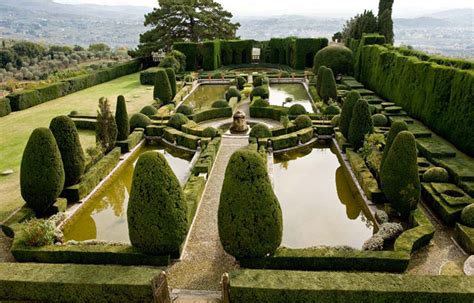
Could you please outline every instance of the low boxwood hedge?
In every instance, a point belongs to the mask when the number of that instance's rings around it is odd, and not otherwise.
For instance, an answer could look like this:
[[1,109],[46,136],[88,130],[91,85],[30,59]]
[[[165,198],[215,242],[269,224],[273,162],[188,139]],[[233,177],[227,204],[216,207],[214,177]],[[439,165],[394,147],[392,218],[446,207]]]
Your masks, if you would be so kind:
[[122,154],[127,153],[129,152],[139,144],[144,137],[144,130],[142,129],[135,129],[135,131],[130,134],[127,140],[119,141],[116,142],[116,146],[121,148],[121,150]]
[[283,107],[279,106],[275,106],[269,105],[271,106],[262,107],[258,107],[250,106],[250,117],[255,118],[259,118],[270,119],[278,121],[280,121],[282,115],[287,115],[288,113],[288,108]]
[[194,114],[194,115],[190,116],[191,119],[197,123],[198,123],[209,120],[221,118],[225,118],[232,117],[232,109],[231,107],[227,107],[225,108],[217,108],[207,109]]
[[9,99],[5,98],[0,98],[0,117],[3,117],[9,115],[11,112],[11,108]]

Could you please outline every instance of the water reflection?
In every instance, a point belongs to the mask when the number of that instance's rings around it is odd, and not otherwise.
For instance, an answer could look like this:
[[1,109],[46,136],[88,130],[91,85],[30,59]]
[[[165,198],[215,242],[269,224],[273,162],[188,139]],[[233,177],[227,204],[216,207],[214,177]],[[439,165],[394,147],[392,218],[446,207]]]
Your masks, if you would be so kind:
[[200,85],[185,101],[184,103],[192,106],[197,109],[205,107],[211,107],[212,103],[217,100],[224,99],[225,93],[229,87],[228,85]]
[[293,101],[289,103],[285,103],[284,107],[290,107],[295,104],[300,104],[304,106],[307,112],[312,113],[313,109],[307,92],[305,88],[302,84],[272,84],[270,87],[270,99],[269,101],[271,105],[275,105],[282,106],[285,101],[289,98],[293,98]]

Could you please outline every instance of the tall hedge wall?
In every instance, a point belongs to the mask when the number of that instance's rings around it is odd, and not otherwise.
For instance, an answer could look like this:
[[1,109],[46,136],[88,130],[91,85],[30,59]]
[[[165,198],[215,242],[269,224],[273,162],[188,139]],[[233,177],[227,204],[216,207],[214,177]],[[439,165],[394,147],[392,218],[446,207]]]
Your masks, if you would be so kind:
[[193,71],[197,70],[198,53],[198,43],[190,42],[178,42],[173,44],[173,49],[179,51],[185,55],[186,57],[186,71]]
[[438,56],[433,56],[417,50],[401,47],[395,49],[403,55],[410,56],[414,56],[423,61],[427,61],[437,63],[437,64],[467,70],[474,70],[474,61],[472,60],[453,58],[449,58]]
[[294,61],[292,65],[293,68],[301,70],[313,66],[313,59],[317,52],[327,46],[328,46],[328,38],[299,38],[295,40],[295,56]]
[[287,65],[291,67],[295,53],[295,46],[293,38],[272,38],[269,42],[268,46],[270,57],[269,55],[270,62],[268,63]]
[[220,45],[221,45],[220,41],[215,40],[213,41],[207,41],[202,43],[201,48],[201,53],[203,60],[203,66],[202,66],[204,70],[214,70],[220,67],[221,63],[221,49]]
[[252,54],[253,42],[250,40],[225,40],[221,42],[221,57],[222,65],[231,65],[244,64],[248,64],[252,62]]
[[404,108],[409,114],[423,122],[434,131],[447,139],[454,144],[461,150],[474,157],[474,137],[471,133],[474,116],[474,103],[472,97],[474,93],[474,71],[461,70],[436,64],[431,62],[424,62],[415,57],[408,57],[379,45],[364,46],[361,50],[361,60],[360,81],[369,88],[384,98],[396,103]]

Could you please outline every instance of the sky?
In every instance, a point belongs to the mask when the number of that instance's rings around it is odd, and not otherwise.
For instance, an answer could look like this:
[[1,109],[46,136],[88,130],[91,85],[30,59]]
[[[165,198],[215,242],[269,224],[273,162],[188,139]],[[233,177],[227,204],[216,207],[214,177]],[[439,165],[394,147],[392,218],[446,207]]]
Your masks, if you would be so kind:
[[[234,16],[261,16],[289,14],[343,17],[351,16],[361,12],[365,9],[372,9],[375,13],[378,8],[378,0],[335,0],[331,1],[323,0],[215,0],[222,4],[225,9],[233,13]],[[417,0],[395,0],[394,9],[394,17],[409,17],[418,16],[433,12],[456,8],[474,8],[474,0]],[[132,5],[153,7],[157,5],[158,0],[53,0],[57,2],[76,4],[81,3],[89,3],[107,5]]]

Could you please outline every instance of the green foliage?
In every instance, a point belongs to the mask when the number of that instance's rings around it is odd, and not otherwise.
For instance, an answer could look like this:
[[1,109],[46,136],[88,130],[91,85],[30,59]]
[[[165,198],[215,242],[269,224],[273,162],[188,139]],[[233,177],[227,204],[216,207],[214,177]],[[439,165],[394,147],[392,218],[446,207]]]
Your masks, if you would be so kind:
[[386,116],[383,114],[376,114],[371,117],[373,122],[373,125],[377,127],[386,127],[389,123],[387,116]]
[[68,187],[79,182],[85,170],[85,156],[81,144],[78,132],[74,123],[68,116],[58,116],[52,120],[49,127],[53,135],[54,136],[60,152],[65,174],[65,182],[64,186]]
[[187,209],[183,192],[178,180],[167,162],[165,157],[160,153],[151,151],[143,153],[140,157],[135,167],[127,212],[127,218],[129,229],[129,233],[131,244],[148,254],[157,255],[167,255],[178,256],[180,249],[182,243],[185,239],[187,231]]
[[161,68],[165,68],[165,69],[169,68],[173,70],[175,72],[179,72],[179,71],[181,68],[179,61],[174,57],[169,55],[167,55],[160,61],[159,66]]
[[339,126],[341,133],[345,136],[343,137],[348,138],[349,134],[349,129],[352,118],[353,109],[356,103],[361,97],[359,93],[355,91],[353,91],[348,94],[343,104],[340,121],[340,128]]
[[326,68],[323,72],[321,86],[319,93],[320,96],[327,104],[329,100],[337,100],[337,90],[336,83],[333,72],[330,68]]
[[231,98],[236,97],[240,103],[241,99],[241,94],[237,87],[232,86],[232,87],[229,88],[225,94],[225,99],[226,97],[227,102],[229,102]]
[[266,107],[270,105],[268,100],[260,98],[253,100],[252,106],[257,107]]
[[314,71],[319,70],[320,67],[323,66],[327,67],[333,70],[336,75],[342,74],[343,75],[352,75],[354,71],[353,69],[354,63],[354,57],[352,51],[348,48],[344,46],[338,45],[330,45],[321,50],[315,55],[314,60]]
[[388,9],[383,11],[383,13],[379,16],[378,21],[378,25],[379,33],[385,36],[387,43],[392,44],[394,43],[393,21],[392,18],[392,10]]
[[214,127],[208,127],[204,129],[202,133],[202,137],[211,138],[213,138],[217,136],[218,132]]
[[45,54],[46,50],[42,45],[32,42],[26,41],[20,41],[15,43],[12,47],[12,48],[17,56],[20,57],[37,58],[42,56]]
[[259,138],[268,138],[272,137],[272,133],[270,129],[267,125],[263,123],[260,123],[252,127],[249,135],[250,137]]
[[88,50],[92,52],[101,52],[110,51],[110,47],[107,44],[103,43],[97,43],[95,44],[90,44]]
[[117,140],[120,141],[127,140],[130,133],[130,125],[127,111],[126,102],[124,96],[120,95],[117,99],[117,102],[115,114],[115,119],[117,127],[118,134],[117,135]]
[[[194,112],[194,108],[190,105],[189,105],[184,104],[179,107],[178,108],[176,112],[188,116],[193,114]],[[227,102],[226,103],[227,105]]]
[[220,61],[220,41],[216,40],[217,41],[206,41],[201,44],[201,48],[200,48],[202,59],[203,57],[203,66],[202,66],[204,70],[209,71],[215,70],[220,67],[221,62]]
[[422,178],[423,182],[434,183],[448,183],[449,181],[449,174],[447,170],[443,168],[439,167],[434,167],[429,169],[423,174]]
[[174,57],[179,63],[180,68],[179,69],[177,72],[184,72],[186,68],[186,56],[182,52],[175,50],[173,50],[169,52],[168,55]]
[[240,76],[239,76],[235,78],[237,86],[237,87],[239,90],[243,90],[244,89],[244,85],[248,82],[247,81],[244,77]]
[[365,135],[373,133],[373,126],[370,112],[369,107],[367,101],[363,99],[359,99],[355,104],[353,110],[352,116],[349,128],[348,139],[355,149],[357,150],[363,146]]
[[8,49],[0,49],[0,68],[6,68],[7,64],[10,63],[15,65],[16,63],[16,55],[12,50]]
[[384,162],[387,157],[390,150],[392,144],[399,132],[406,131],[408,130],[408,125],[403,121],[397,121],[392,124],[392,125],[389,132],[388,133],[384,150],[382,158],[382,167]]
[[197,70],[197,60],[199,52],[198,47],[198,43],[190,42],[177,42],[173,44],[173,49],[174,51],[178,51],[184,54],[186,58],[185,70],[188,71],[193,71]]
[[415,137],[409,131],[402,131],[395,138],[383,165],[381,171],[380,178],[382,190],[394,209],[398,211],[403,217],[407,217],[412,210],[416,209],[418,201],[420,200],[420,194],[421,190],[417,162],[417,153]]
[[141,128],[146,129],[146,127],[152,124],[152,122],[149,117],[141,113],[137,113],[133,115],[132,116],[130,120],[130,130],[132,131],[137,128]]
[[170,68],[166,68],[165,70],[167,74],[170,83],[172,94],[172,100],[176,95],[177,91],[177,87],[176,76],[174,69]]
[[253,88],[251,93],[250,96],[251,102],[255,97],[259,97],[262,99],[268,99],[269,97],[269,90],[268,86],[259,86]]
[[47,210],[56,200],[63,189],[65,178],[64,168],[61,159],[61,155],[55,139],[51,131],[47,128],[38,128],[33,131],[30,137],[23,153],[20,172],[20,180],[21,194],[27,205],[37,213],[40,214]]
[[169,120],[168,122],[168,126],[175,128],[173,129],[181,130],[181,126],[187,123],[189,120],[186,116],[180,113],[175,113],[177,114],[172,115]]
[[378,25],[377,18],[372,11],[365,10],[363,14],[359,14],[347,21],[343,28],[343,37],[346,42],[350,39],[360,40],[363,36],[365,34],[375,33],[378,32]]
[[149,117],[157,114],[158,111],[157,110],[154,106],[150,105],[147,105],[141,109],[140,113],[145,115]]
[[461,220],[462,224],[469,227],[474,228],[474,204],[470,204],[464,208],[461,214]]
[[299,104],[293,104],[289,109],[288,114],[292,116],[296,116],[303,115],[307,113],[306,110],[303,105]]
[[413,56],[418,58],[418,60],[431,62],[446,66],[464,70],[474,70],[474,61],[468,59],[454,58],[431,55],[415,49],[404,47],[403,46],[396,48],[396,51],[405,56]]
[[335,115],[331,120],[331,125],[334,127],[338,127],[340,124],[341,115]]
[[212,103],[212,108],[223,108],[230,107],[227,101],[225,100],[217,100]]
[[156,75],[153,95],[154,99],[158,99],[162,101],[165,104],[169,104],[172,100],[173,96],[173,92],[171,86],[170,79],[169,81],[168,75],[165,69],[158,69],[156,73]]
[[10,114],[11,112],[11,108],[9,99],[5,98],[0,98],[0,117],[6,116]]
[[40,247],[54,244],[55,237],[56,233],[56,226],[50,220],[33,218],[22,224],[23,238],[23,242],[25,246],[32,247]]
[[224,40],[220,42],[221,52],[221,60],[223,65],[227,65],[250,64],[252,61],[252,50],[254,41],[250,40]]
[[324,109],[324,114],[327,115],[332,116],[337,115],[341,113],[341,109],[336,104],[332,104],[328,106],[327,106],[325,110]]
[[101,98],[99,101],[99,109],[97,112],[96,137],[97,142],[100,144],[106,153],[114,148],[118,133],[117,126],[115,119],[111,111],[109,101],[105,98]]
[[321,88],[323,80],[324,70],[328,68],[325,66],[321,66],[316,70],[315,68],[314,71],[316,73],[317,73],[316,87],[319,97],[321,97]]
[[294,123],[296,127],[296,130],[300,130],[306,128],[314,126],[312,121],[308,116],[304,115],[300,115],[295,119]]
[[256,87],[261,86],[263,85],[263,81],[264,77],[260,75],[258,76],[254,76],[253,79],[253,86]]
[[232,155],[226,170],[224,182],[221,193],[218,214],[218,224],[220,240],[226,252],[238,259],[256,257],[263,257],[269,254],[273,254],[280,244],[282,239],[282,212],[277,198],[273,191],[271,183],[267,173],[266,165],[261,155],[254,151],[246,150],[239,150]]
[[295,55],[292,59],[292,67],[298,70],[304,70],[305,68],[309,68],[313,66],[313,59],[316,53],[322,49],[328,46],[328,40],[325,38],[297,38],[294,42]]

